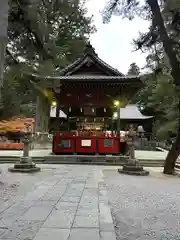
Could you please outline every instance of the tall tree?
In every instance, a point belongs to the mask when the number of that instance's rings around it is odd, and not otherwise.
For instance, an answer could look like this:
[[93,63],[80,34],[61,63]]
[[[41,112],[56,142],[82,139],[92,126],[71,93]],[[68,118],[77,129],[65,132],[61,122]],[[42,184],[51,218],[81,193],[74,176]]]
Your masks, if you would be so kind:
[[[168,30],[165,25],[162,14],[158,0],[146,0],[144,5],[140,6],[138,0],[125,0],[127,1],[119,0],[111,0],[108,4],[105,9],[105,20],[109,19],[113,13],[119,14],[130,19],[134,18],[134,14],[142,15],[146,18],[150,16],[152,22],[150,32],[144,36],[144,42],[147,42],[147,39],[151,39],[151,44],[159,39],[162,44],[164,51],[168,58],[171,69],[171,73],[173,81],[176,87],[176,91],[179,96],[180,79],[179,81],[180,71],[180,64],[174,47],[177,42],[173,43],[170,33],[168,36]],[[178,97],[179,101],[178,107],[179,115],[179,119],[177,135],[176,139],[171,148],[168,154],[165,162],[164,171],[165,174],[172,174],[175,166],[175,162],[180,153],[180,96]],[[174,10],[170,9],[171,13],[171,20],[170,20],[173,25],[178,25],[179,21],[180,11],[177,9]],[[166,7],[172,4],[172,1],[167,0],[165,1],[161,1],[162,4],[161,8]],[[175,3],[177,1],[173,1]]]
[[0,9],[0,101],[1,99],[1,90],[3,85],[4,67],[5,52],[6,48],[7,40],[7,36],[8,18],[8,12],[9,8],[8,1],[6,0],[1,0]]
[[85,44],[86,39],[88,39],[90,33],[93,33],[95,29],[92,23],[92,18],[86,16],[87,9],[85,7],[84,2],[78,0],[70,1],[54,0],[46,1],[40,0],[36,7],[33,5],[25,5],[21,4],[16,0],[12,0],[9,22],[9,29],[8,33],[9,39],[9,49],[13,48],[14,52],[14,56],[23,58],[32,64],[36,64],[36,71],[39,66],[43,66],[46,62],[53,65],[51,67],[55,70],[68,62],[74,61],[74,56],[83,51],[83,47]]
[[[3,99],[4,107],[0,113],[0,116],[6,118],[24,112],[25,106],[32,110],[34,107],[36,93],[32,89],[32,87],[29,83],[29,79],[22,74],[25,72],[35,72],[44,75],[56,75],[62,67],[70,63],[82,53],[89,35],[95,31],[95,28],[92,21],[92,18],[86,16],[87,9],[85,7],[84,2],[77,0],[73,1],[51,0],[50,1],[36,0],[27,1],[23,0],[11,0],[10,3],[9,24],[8,31],[8,43],[6,51],[6,69],[5,76],[6,82],[4,86]],[[32,104],[32,109],[29,105]],[[29,112],[31,115],[32,111]]]

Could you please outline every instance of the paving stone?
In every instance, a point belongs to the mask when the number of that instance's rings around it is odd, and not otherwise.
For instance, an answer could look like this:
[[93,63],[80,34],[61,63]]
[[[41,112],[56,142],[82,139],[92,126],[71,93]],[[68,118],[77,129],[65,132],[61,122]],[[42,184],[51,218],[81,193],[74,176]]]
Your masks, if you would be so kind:
[[51,179],[53,180],[48,180],[43,182],[43,185],[52,186],[53,186],[59,182],[59,180],[57,180]]
[[91,188],[85,187],[84,190],[84,195],[89,195],[98,196],[99,195],[99,191],[98,187],[95,187]]
[[13,205],[13,202],[9,201],[4,202],[4,200],[2,201],[0,201],[0,215],[2,213],[12,205]]
[[45,228],[41,228],[33,240],[52,240],[50,239],[55,240],[67,240],[69,236],[70,232],[70,230],[68,229],[59,229]]
[[73,224],[73,228],[98,228],[99,226],[99,221],[98,216],[76,216]]
[[64,193],[68,196],[78,197],[82,197],[81,196],[83,192],[83,190],[78,190],[80,191],[74,190],[68,190]]
[[84,184],[85,185],[86,184],[86,180],[82,179],[83,180],[79,179],[74,179],[72,182],[72,184]]
[[[106,196],[107,195],[106,188],[102,187],[99,183],[102,179],[102,173],[99,166],[81,166],[61,165],[61,167],[57,166],[52,175],[44,180],[36,184],[35,188],[24,197],[22,196],[8,209],[4,213],[0,214],[5,220],[0,220],[0,239],[19,240],[44,240],[48,239],[75,240],[112,240],[114,229],[111,214]],[[102,231],[100,236],[100,230]]]
[[60,201],[56,204],[55,208],[61,210],[61,209],[72,208],[70,207],[74,208],[77,208],[78,204],[78,202],[68,202]]
[[60,194],[61,194],[65,192],[67,188],[67,185],[66,185],[62,187],[63,186],[59,186],[56,185],[56,186],[52,188],[54,189],[50,189],[52,190],[47,192],[50,193],[54,195],[53,193],[57,194],[55,193]]
[[66,191],[67,187],[59,188],[57,188],[53,187],[52,189],[47,192],[47,194],[56,195],[60,195]]
[[48,206],[42,207],[38,206],[34,206],[32,207],[26,212],[21,216],[20,220],[24,220],[39,221],[44,221],[48,216],[52,210],[53,208],[53,206]]
[[6,224],[6,221],[2,220],[0,222],[0,229],[7,229],[9,228],[7,227],[12,225],[12,222],[9,222],[9,224]]
[[26,200],[22,199],[23,200],[19,200],[12,205],[12,207],[17,208],[23,208],[27,209],[31,207],[31,206],[37,202],[37,200],[35,201],[30,200]]
[[98,208],[98,202],[88,202],[90,203],[86,202],[80,202],[79,205],[80,209],[81,207],[85,208],[89,208],[93,209],[96,208],[94,209]]
[[47,194],[43,196],[43,198],[42,196],[40,200],[45,201],[58,201],[61,197],[63,195],[53,195]]
[[116,236],[114,231],[109,231],[111,232],[105,231],[107,232],[103,231],[100,231],[100,240],[116,240]]
[[91,201],[94,200],[92,201],[96,200],[97,202],[98,198],[98,192],[91,192],[83,191],[83,193],[81,199],[84,200],[82,199]]
[[62,196],[60,200],[66,202],[79,203],[80,199],[80,197],[76,197],[64,195],[65,196]]
[[88,183],[85,185],[85,188],[90,189],[98,188],[98,183],[94,184]]
[[108,200],[106,196],[99,196],[99,202],[101,203],[108,204]]
[[6,227],[2,227],[2,229],[0,226],[0,236],[6,231]]
[[24,207],[14,206],[12,205],[11,207],[6,210],[1,214],[0,215],[0,222],[1,220],[3,221],[5,225],[9,225],[10,224],[15,220],[19,219],[23,213],[27,211],[30,208],[28,207]]
[[100,219],[100,229],[106,231],[114,231],[114,229],[112,217],[110,209],[108,205],[102,202],[99,203],[100,216],[99,221]]
[[60,186],[68,184],[72,182],[74,178],[63,178],[65,179],[61,179],[58,184],[58,185],[62,185]]
[[99,203],[100,217],[101,219],[106,222],[112,222],[112,217],[110,209],[108,205],[102,202]]
[[83,189],[85,185],[86,181],[82,183],[76,183],[72,182],[70,185],[70,189],[71,188],[74,189],[72,188],[79,189]]
[[49,191],[41,197],[41,200],[48,201],[55,201],[60,199],[64,193],[65,191],[65,189],[61,190],[53,190]]
[[93,196],[92,197],[90,196],[82,196],[81,199],[80,204],[95,204],[93,205],[98,204],[98,198]]
[[49,189],[36,189],[36,190],[29,193],[28,193],[24,199],[24,201],[33,201],[37,200],[43,196],[47,191]]
[[12,239],[14,240],[19,239],[23,240],[27,239],[29,240],[33,239],[33,238],[36,234],[42,225],[42,222],[38,221],[15,221],[12,226],[7,229],[1,236],[2,239]]
[[82,182],[86,182],[87,178],[88,177],[84,177],[78,176],[79,177],[75,177],[73,180],[73,182],[77,182],[76,181],[78,182],[79,180],[80,184],[82,180]]
[[80,209],[79,207],[76,213],[77,216],[98,216],[99,212],[98,208],[92,208],[94,209],[90,208],[85,208],[81,207]]
[[87,228],[81,229],[83,228],[78,228],[76,229],[71,229],[70,236],[68,240],[99,240],[99,230],[97,229],[91,229]]
[[103,231],[114,231],[114,226],[112,221],[111,223],[105,222],[100,220],[100,230]]
[[84,192],[81,198],[80,204],[98,204],[98,197],[97,196],[89,195],[85,195]]
[[42,207],[51,206],[55,206],[57,202],[58,201],[45,201],[41,200],[43,201],[38,201],[33,204],[32,206],[37,206],[35,207],[39,206]]
[[52,212],[45,222],[43,226],[43,227],[48,228],[56,228],[69,229],[73,226],[72,225],[74,219],[75,213],[75,209],[74,212],[68,211],[66,212],[62,210],[53,210]]

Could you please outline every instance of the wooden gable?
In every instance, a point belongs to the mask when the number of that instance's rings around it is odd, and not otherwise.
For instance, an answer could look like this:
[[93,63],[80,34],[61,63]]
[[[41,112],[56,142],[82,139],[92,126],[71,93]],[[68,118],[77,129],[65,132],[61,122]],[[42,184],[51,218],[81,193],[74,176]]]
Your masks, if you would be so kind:
[[110,76],[124,76],[123,74],[118,71],[118,70],[113,68],[106,63],[98,57],[94,50],[90,44],[89,43],[86,47],[84,54],[81,58],[77,60],[70,65],[68,66],[60,72],[60,75],[63,76],[82,75],[91,75]]

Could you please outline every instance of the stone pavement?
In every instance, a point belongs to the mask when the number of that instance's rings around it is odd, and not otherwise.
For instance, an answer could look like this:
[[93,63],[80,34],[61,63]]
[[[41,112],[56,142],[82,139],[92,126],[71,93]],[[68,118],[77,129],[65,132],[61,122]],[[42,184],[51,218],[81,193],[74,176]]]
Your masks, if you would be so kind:
[[103,176],[102,169],[97,166],[80,166],[62,165],[55,170],[51,176],[46,177],[43,181],[39,182],[34,186],[33,190],[27,193],[25,197],[18,197],[11,206],[10,206],[4,211],[0,213],[0,240],[6,239],[13,240],[21,239],[22,240],[47,240],[51,239],[56,240],[107,240],[116,240],[111,213],[107,199],[106,187],[103,181]]

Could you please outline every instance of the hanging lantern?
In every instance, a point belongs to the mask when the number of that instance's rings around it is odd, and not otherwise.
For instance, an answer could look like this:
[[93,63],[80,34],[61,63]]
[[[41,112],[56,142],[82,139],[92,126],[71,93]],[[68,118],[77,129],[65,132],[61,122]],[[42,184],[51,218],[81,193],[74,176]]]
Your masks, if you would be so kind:
[[82,108],[80,108],[81,113],[82,112]]
[[71,107],[69,107],[69,112],[71,112]]
[[54,99],[51,104],[53,106],[51,107],[56,107],[57,105],[57,103]]
[[92,110],[93,114],[95,111],[95,109],[93,107]]
[[106,112],[106,108],[104,108],[104,112]]

